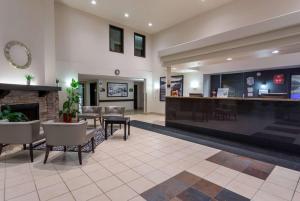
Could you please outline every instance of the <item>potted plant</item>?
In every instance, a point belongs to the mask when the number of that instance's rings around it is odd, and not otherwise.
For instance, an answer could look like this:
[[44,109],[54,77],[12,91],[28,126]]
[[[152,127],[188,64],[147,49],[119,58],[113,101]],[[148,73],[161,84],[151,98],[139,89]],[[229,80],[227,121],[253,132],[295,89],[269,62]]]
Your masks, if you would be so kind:
[[25,76],[25,77],[27,81],[27,82],[28,87],[31,83],[31,80],[35,79],[34,78],[32,75],[28,74],[26,75]]
[[60,110],[60,115],[64,116],[63,117],[63,121],[67,123],[71,123],[73,117],[76,117],[76,115],[79,111],[78,112],[79,99],[80,99],[78,90],[79,86],[79,82],[73,79],[72,80],[70,87],[66,89],[67,96],[67,100],[63,103],[63,108],[61,112]]
[[23,122],[28,121],[28,120],[27,116],[20,112],[12,112],[9,106],[7,106],[4,110],[0,112],[0,122]]

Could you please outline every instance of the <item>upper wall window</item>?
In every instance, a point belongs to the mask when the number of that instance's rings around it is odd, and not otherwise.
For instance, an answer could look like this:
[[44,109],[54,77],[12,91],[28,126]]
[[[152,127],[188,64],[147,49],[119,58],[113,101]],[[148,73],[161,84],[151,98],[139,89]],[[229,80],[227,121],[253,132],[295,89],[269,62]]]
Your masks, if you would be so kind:
[[117,27],[110,25],[110,30],[109,34],[110,42],[110,51],[120,53],[124,53],[124,32],[122,28]]
[[142,57],[146,57],[146,37],[143,35],[136,33],[134,35],[134,55],[137,56]]

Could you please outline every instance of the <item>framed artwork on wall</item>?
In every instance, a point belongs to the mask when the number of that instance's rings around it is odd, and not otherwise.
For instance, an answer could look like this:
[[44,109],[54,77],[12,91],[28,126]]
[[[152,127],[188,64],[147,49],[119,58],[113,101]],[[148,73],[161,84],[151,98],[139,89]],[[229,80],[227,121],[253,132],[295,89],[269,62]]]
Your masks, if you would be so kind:
[[292,75],[291,78],[291,99],[299,100],[300,98],[300,75]]
[[[180,75],[176,76],[172,76],[171,79],[171,96],[183,96],[183,91],[184,77],[183,75]],[[165,101],[166,91],[166,77],[160,77],[160,101]]]
[[121,83],[111,82],[107,82],[107,97],[128,97],[128,83]]

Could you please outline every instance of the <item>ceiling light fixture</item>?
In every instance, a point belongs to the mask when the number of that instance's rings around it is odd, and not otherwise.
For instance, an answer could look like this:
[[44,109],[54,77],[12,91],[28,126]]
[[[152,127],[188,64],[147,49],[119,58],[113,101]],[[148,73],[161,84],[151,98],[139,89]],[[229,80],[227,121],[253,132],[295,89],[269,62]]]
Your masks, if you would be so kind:
[[152,27],[153,25],[150,21],[148,24],[149,27]]
[[234,59],[230,58],[225,59],[228,61],[232,61]]
[[129,14],[127,12],[126,14],[125,12],[124,17],[129,18]]
[[92,5],[96,5],[97,4],[96,0],[92,0],[91,3]]
[[273,53],[271,54],[277,54],[281,52],[279,50],[275,50],[271,52]]

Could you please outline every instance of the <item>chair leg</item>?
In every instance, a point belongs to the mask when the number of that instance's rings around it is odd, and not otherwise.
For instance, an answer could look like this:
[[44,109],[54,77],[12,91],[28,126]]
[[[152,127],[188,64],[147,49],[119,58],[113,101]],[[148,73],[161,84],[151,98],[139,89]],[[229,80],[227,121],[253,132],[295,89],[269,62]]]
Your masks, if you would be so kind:
[[51,149],[52,148],[48,145],[46,145],[46,151],[44,160],[44,164],[46,164],[49,154],[49,153]]
[[95,153],[94,146],[95,148],[95,142],[94,137],[91,138],[92,148],[92,152]]
[[66,152],[67,151],[67,147],[65,145],[64,147],[64,152]]
[[78,156],[80,165],[82,165],[82,149],[81,151],[82,146],[80,145],[78,145]]
[[94,128],[98,127],[96,125],[96,118],[94,118]]
[[3,147],[3,144],[0,144],[0,155],[1,155]]
[[29,150],[30,154],[31,162],[33,162],[33,146],[31,142],[29,145]]
[[23,150],[26,150],[26,144],[23,144]]

